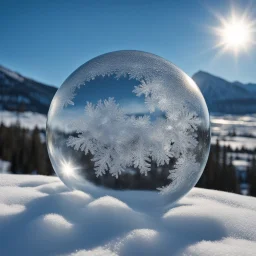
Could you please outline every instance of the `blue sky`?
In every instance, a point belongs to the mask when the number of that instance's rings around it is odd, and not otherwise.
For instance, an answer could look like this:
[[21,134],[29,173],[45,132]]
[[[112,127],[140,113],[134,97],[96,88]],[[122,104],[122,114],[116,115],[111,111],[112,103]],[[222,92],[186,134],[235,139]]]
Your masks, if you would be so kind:
[[217,41],[217,36],[210,32],[209,26],[221,25],[212,12],[218,13],[225,17],[229,17],[232,5],[242,13],[247,6],[256,20],[256,1],[239,1],[199,0],[147,1],[138,0],[122,1],[113,0],[83,1],[53,1],[24,1],[1,0],[0,17],[0,65],[13,69],[26,76],[42,82],[58,86],[78,67],[93,57],[107,52],[124,49],[133,49],[151,52],[171,61],[191,76],[200,69],[222,77],[231,81],[238,80],[242,82],[256,82],[256,50],[254,46],[247,54],[242,52],[236,60],[230,52],[216,58],[218,50],[213,48]]

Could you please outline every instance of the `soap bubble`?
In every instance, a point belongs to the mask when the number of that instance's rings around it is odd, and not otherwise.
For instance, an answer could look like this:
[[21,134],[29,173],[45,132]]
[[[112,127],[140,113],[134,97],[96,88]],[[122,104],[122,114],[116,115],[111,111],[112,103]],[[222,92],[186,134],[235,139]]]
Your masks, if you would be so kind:
[[53,98],[48,115],[47,126],[47,143],[50,160],[57,175],[69,188],[86,191],[93,188],[106,191],[121,190],[159,190],[161,194],[166,194],[173,203],[185,194],[196,184],[202,173],[208,157],[210,142],[209,115],[205,101],[195,82],[181,70],[167,60],[153,54],[137,51],[116,51],[99,56],[87,62],[76,70],[66,79]]

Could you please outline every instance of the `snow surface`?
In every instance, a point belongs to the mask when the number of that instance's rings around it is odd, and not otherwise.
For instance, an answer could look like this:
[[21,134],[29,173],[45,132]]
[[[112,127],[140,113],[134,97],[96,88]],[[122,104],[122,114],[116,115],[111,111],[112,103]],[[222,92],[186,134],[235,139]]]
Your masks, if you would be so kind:
[[88,193],[76,191],[69,191],[57,177],[15,175],[1,174],[0,182],[0,255],[73,255],[77,256],[86,255],[93,256],[159,255],[255,255],[256,249],[256,199],[234,194],[195,188],[186,196],[173,206],[167,204],[163,206],[159,201],[158,193],[152,192],[116,192],[108,196],[103,190],[95,191],[88,189]]

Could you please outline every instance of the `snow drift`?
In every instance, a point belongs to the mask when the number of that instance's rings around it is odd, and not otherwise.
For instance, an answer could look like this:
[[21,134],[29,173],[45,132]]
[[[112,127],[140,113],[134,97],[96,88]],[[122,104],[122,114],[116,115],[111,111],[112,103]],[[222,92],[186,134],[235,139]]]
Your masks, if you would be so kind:
[[195,188],[191,190],[189,194],[174,205],[161,207],[155,192],[116,192],[115,196],[105,195],[104,190],[83,192],[68,190],[57,177],[15,175],[1,174],[0,182],[0,255],[80,255],[101,256],[109,255],[113,256],[120,255],[124,256],[129,255],[255,255],[256,249],[256,198],[248,197],[227,193]]

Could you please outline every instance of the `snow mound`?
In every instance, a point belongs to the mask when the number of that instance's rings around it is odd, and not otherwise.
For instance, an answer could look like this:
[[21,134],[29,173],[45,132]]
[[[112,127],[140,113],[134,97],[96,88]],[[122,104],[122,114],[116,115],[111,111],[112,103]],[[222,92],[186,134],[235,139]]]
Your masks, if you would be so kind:
[[186,196],[174,205],[160,205],[158,195],[153,192],[138,191],[116,192],[109,195],[103,190],[95,191],[88,189],[87,193],[76,191],[69,191],[61,181],[56,177],[32,176],[0,174],[0,255],[60,255],[89,256],[168,255],[255,255],[256,247],[256,198],[249,197],[216,191],[195,188]]

